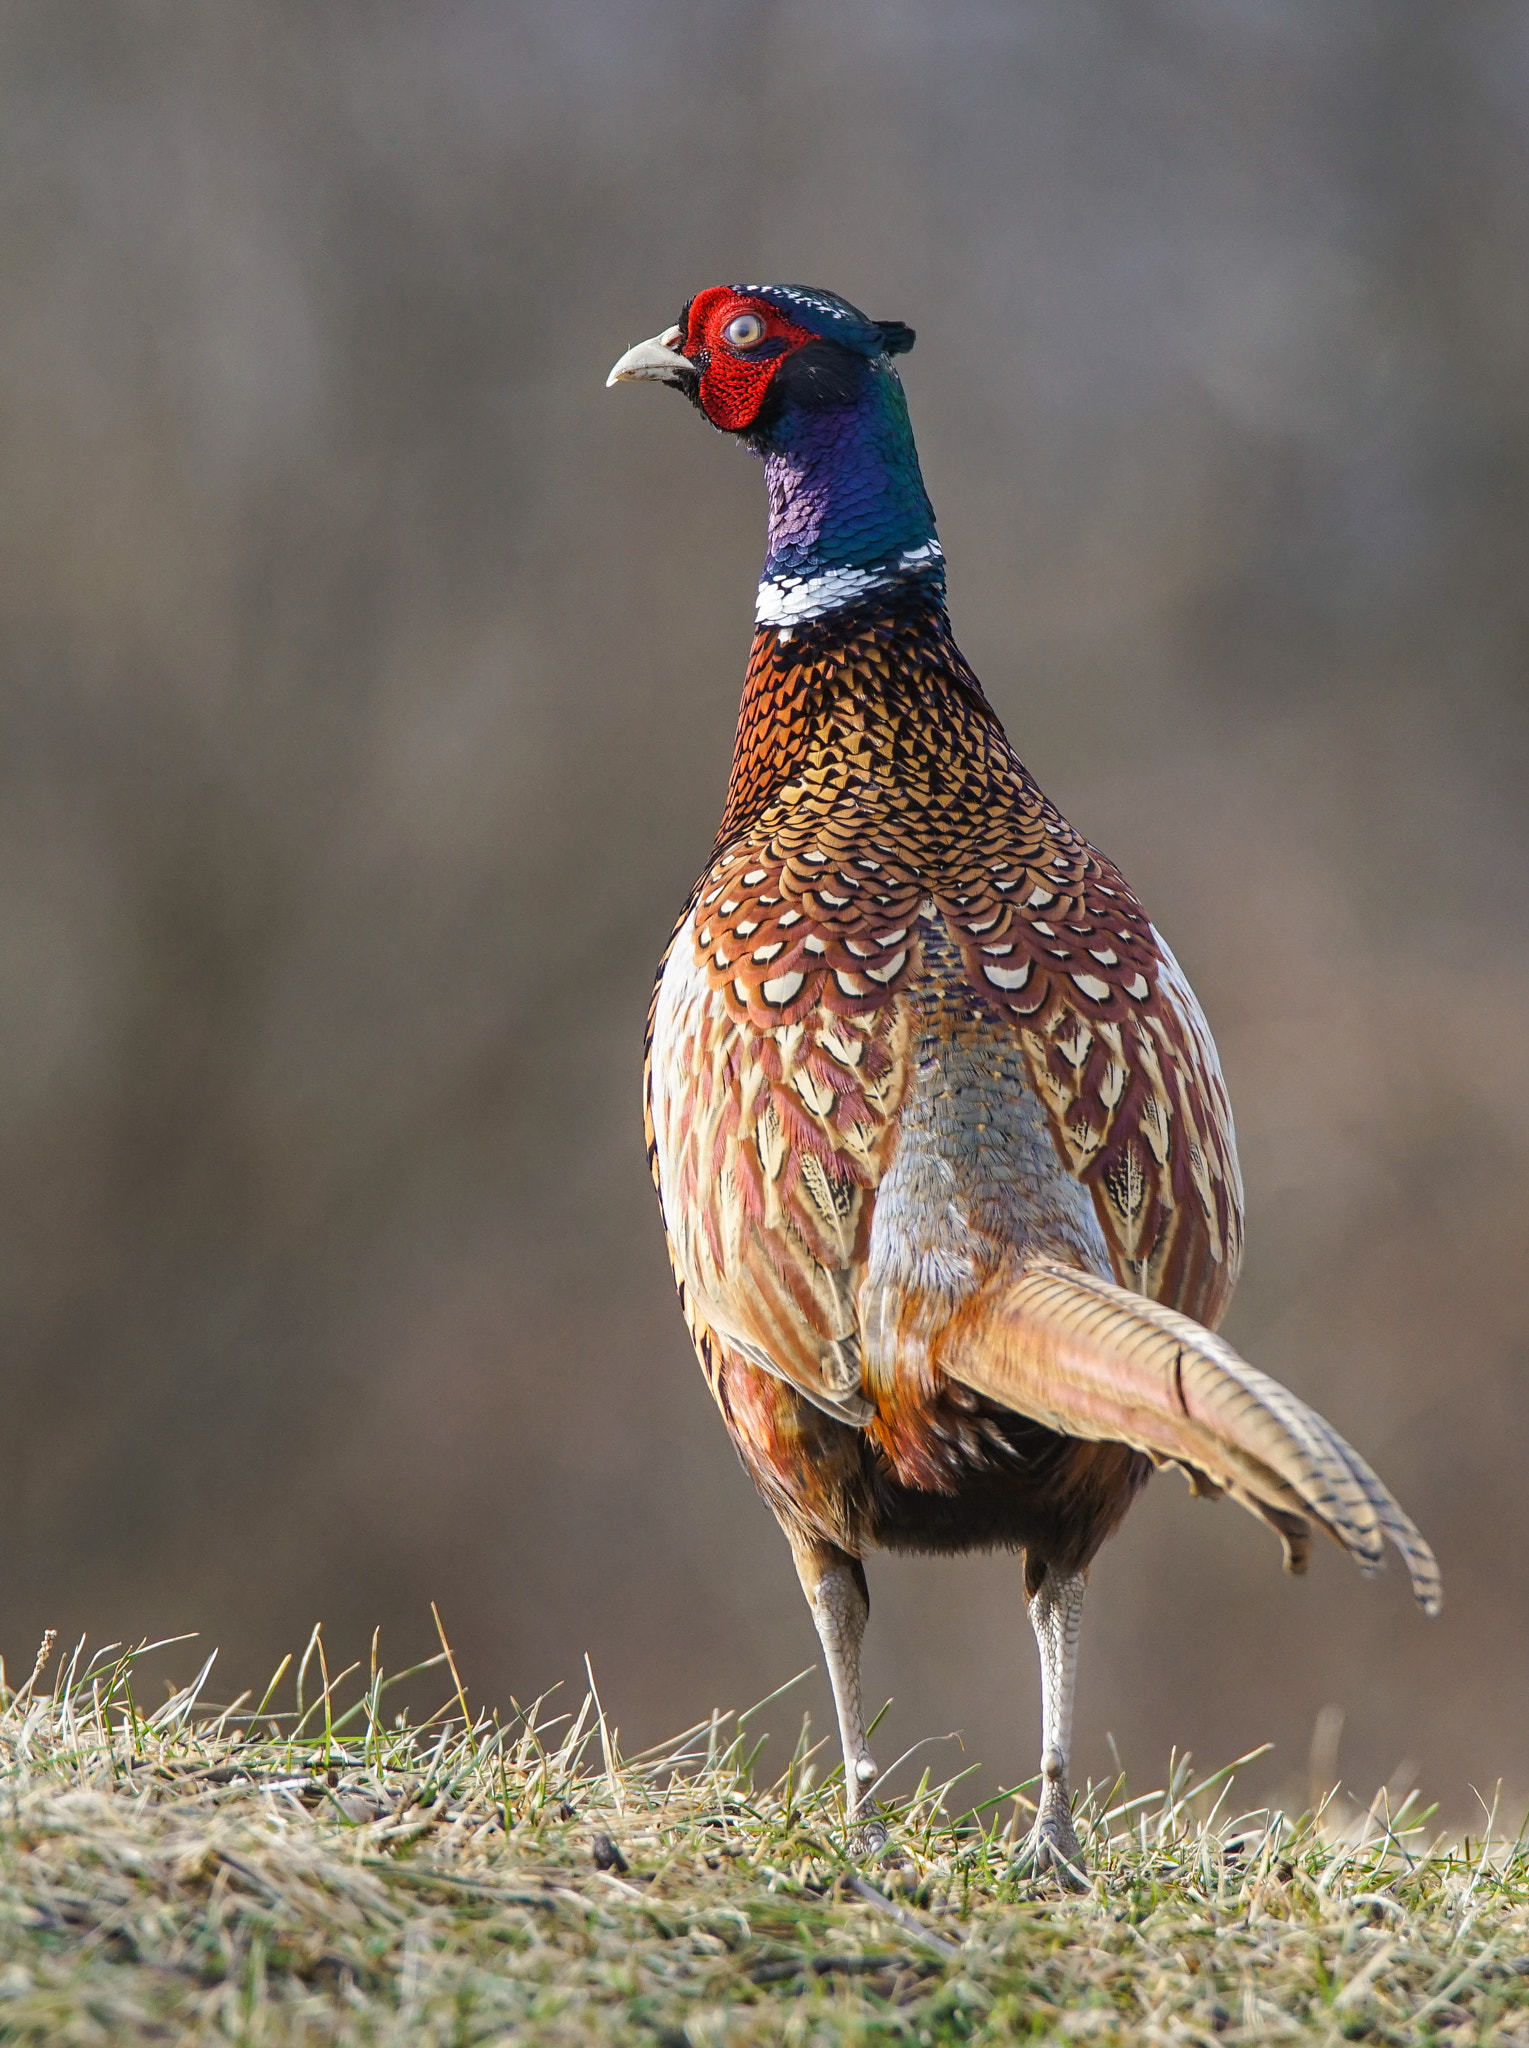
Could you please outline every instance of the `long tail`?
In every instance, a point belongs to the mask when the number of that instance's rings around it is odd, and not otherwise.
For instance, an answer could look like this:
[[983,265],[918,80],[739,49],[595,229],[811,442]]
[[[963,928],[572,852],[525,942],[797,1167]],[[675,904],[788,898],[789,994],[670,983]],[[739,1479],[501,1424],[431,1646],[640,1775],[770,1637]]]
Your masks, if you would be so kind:
[[1369,1574],[1381,1568],[1387,1538],[1405,1561],[1415,1596],[1426,1614],[1440,1611],[1442,1582],[1431,1547],[1366,1462],[1315,1411],[1187,1316],[1078,1269],[1043,1263],[1029,1268],[999,1294],[979,1297],[982,1312],[955,1320],[937,1353],[940,1370],[977,1393],[1068,1436],[1128,1443],[1160,1464],[1180,1465],[1197,1492],[1225,1492],[1270,1524],[1284,1541],[1286,1568],[1300,1573],[1308,1562],[1310,1521],[1320,1524]]

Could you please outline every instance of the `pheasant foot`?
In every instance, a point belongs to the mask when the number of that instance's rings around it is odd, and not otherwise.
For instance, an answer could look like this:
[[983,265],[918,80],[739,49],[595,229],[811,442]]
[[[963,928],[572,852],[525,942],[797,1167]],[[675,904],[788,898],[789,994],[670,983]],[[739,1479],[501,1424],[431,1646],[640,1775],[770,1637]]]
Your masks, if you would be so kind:
[[1052,1875],[1064,1890],[1087,1891],[1087,1865],[1068,1811],[1063,1807],[1048,1813],[1043,1810],[1015,1861],[1015,1875],[1028,1878]]
[[885,1850],[889,1837],[888,1828],[882,1820],[874,1816],[852,1826],[848,1838],[848,1852],[856,1862],[867,1862],[873,1860]]

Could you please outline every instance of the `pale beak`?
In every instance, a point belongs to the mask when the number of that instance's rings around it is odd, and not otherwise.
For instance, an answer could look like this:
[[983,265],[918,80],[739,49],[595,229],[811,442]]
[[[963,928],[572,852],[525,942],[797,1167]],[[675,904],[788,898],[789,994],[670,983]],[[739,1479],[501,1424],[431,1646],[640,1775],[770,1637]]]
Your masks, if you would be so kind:
[[682,339],[681,328],[673,326],[654,338],[640,343],[627,351],[614,365],[606,381],[608,389],[623,381],[654,380],[675,386],[698,376],[698,370],[673,346]]

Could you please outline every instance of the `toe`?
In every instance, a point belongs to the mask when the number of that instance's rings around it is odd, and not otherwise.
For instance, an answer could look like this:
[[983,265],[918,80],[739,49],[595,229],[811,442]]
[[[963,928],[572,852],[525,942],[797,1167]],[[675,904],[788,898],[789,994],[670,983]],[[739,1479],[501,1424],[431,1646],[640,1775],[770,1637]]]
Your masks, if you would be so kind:
[[1087,1864],[1070,1821],[1049,1819],[1035,1828],[1016,1862],[1016,1873],[1028,1877],[1051,1875],[1063,1889],[1078,1891],[1087,1890]]
[[867,1861],[879,1855],[886,1847],[888,1840],[888,1829],[880,1819],[873,1818],[851,1828],[848,1844],[850,1854],[856,1861]]

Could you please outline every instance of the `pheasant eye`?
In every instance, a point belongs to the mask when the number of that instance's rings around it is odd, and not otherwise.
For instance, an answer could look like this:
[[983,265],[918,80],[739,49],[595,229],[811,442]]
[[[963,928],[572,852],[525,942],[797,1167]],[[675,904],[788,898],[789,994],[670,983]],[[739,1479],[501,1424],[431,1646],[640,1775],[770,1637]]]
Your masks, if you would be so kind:
[[755,313],[743,313],[731,320],[723,330],[723,337],[731,347],[741,350],[753,349],[764,338],[766,330],[763,320]]

